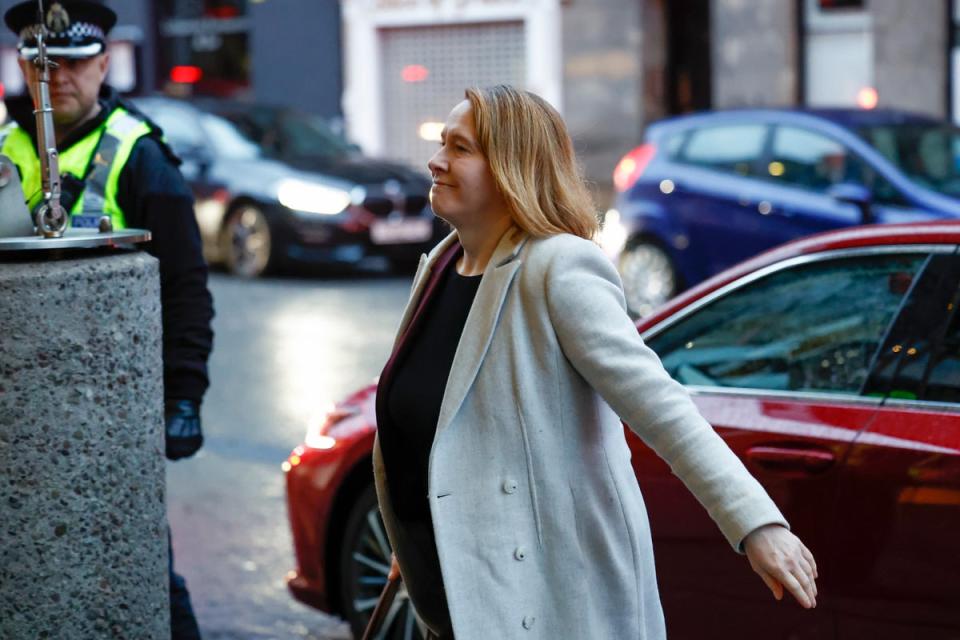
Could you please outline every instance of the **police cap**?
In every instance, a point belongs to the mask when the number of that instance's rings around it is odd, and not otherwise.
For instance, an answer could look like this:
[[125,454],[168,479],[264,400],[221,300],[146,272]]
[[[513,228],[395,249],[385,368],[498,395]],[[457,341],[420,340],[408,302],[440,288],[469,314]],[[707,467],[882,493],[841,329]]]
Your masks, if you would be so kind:
[[[113,10],[101,3],[90,0],[62,0],[44,3],[44,22],[47,28],[45,39],[47,54],[54,57],[85,58],[97,55],[105,49],[107,35],[116,22],[117,17]],[[38,20],[38,3],[34,0],[29,0],[15,5],[6,12],[4,17],[6,25],[19,37],[18,50],[22,58],[33,59],[38,55],[37,34],[41,27]]]

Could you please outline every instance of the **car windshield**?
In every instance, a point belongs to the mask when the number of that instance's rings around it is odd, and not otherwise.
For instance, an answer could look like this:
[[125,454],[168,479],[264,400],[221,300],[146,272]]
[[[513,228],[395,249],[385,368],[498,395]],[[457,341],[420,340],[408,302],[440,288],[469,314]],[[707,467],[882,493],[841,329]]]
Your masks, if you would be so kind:
[[286,113],[279,122],[279,132],[283,142],[283,150],[285,154],[297,157],[328,156],[341,156],[351,153],[351,148],[343,139],[332,131],[323,118],[314,115],[298,113]]
[[895,165],[914,183],[952,197],[960,197],[960,129],[941,124],[911,123],[868,126],[860,129],[859,134],[887,159]]
[[210,140],[220,156],[238,160],[249,160],[257,158],[260,154],[260,147],[244,136],[240,130],[227,120],[215,115],[204,113],[201,116],[201,120]]
[[309,114],[268,108],[256,108],[248,111],[222,112],[223,116],[230,120],[245,137],[259,146],[268,154],[275,157],[286,158],[337,157],[349,154],[354,150],[345,140],[334,132],[322,117]]

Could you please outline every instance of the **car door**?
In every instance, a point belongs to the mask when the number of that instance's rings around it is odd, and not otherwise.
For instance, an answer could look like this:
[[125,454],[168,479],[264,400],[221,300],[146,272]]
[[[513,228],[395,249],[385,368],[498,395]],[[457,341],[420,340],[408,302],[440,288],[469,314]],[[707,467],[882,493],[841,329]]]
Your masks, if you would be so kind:
[[[769,204],[770,218],[778,221],[773,233],[779,242],[822,231],[869,222],[914,222],[934,218],[933,214],[915,209],[883,173],[840,140],[806,127],[782,124],[775,127],[772,133],[769,152],[759,175],[768,184],[762,196]],[[842,201],[831,194],[830,190],[840,184],[862,185],[870,199],[867,219],[858,205]]]
[[867,427],[856,437],[840,480],[835,574],[835,602],[840,637],[879,640],[909,638],[940,640],[960,638],[960,312],[960,257],[954,252],[931,256],[882,349],[866,389],[869,394],[885,400]]
[[809,612],[792,603],[777,603],[742,557],[733,553],[703,509],[649,449],[631,437],[634,466],[650,512],[658,575],[671,638],[704,638],[721,628],[729,638],[834,638],[829,602],[833,577],[830,564],[836,494],[841,470],[857,433],[868,425],[882,400],[860,393],[875,354],[925,254],[856,250],[795,259],[746,277],[653,328],[645,336],[670,374],[689,388],[699,409],[780,507],[792,527],[819,560],[821,579],[819,608]]
[[734,122],[698,127],[690,132],[671,162],[657,168],[651,178],[659,182],[666,209],[680,223],[675,226],[687,234],[685,238],[673,241],[685,244],[684,257],[691,262],[683,271],[699,274],[698,281],[718,272],[727,266],[757,253],[771,245],[764,239],[766,222],[755,206],[757,179],[750,177],[755,173],[765,145],[769,127],[765,123],[747,122]]
[[855,154],[837,139],[809,128],[788,124],[780,124],[773,128],[768,152],[758,176],[765,183],[759,193],[770,221],[770,242],[776,244],[814,233],[863,223],[863,214],[856,205],[840,201],[829,194],[828,190],[835,185],[846,182],[863,183],[863,163]]

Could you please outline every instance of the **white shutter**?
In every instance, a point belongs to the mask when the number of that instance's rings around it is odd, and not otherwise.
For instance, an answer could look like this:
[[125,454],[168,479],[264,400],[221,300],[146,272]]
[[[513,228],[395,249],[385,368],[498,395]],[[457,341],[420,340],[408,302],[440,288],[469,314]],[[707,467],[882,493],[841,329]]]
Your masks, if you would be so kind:
[[[437,148],[438,142],[425,140],[420,137],[420,126],[427,122],[444,122],[451,109],[464,98],[464,90],[469,87],[510,84],[523,88],[526,79],[524,26],[522,21],[498,22],[380,29],[384,128],[386,144],[384,155],[408,162],[426,172],[426,163]],[[406,82],[403,78],[404,69],[411,65],[420,65],[427,70],[426,78],[418,82]]]

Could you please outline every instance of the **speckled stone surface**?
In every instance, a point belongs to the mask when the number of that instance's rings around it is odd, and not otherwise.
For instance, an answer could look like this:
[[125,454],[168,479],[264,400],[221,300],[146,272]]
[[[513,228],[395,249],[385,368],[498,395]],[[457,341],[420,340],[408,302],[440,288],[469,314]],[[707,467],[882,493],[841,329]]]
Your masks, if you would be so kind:
[[128,252],[32,262],[0,261],[0,575],[0,639],[169,638],[167,551],[159,284],[157,262],[145,253]]

